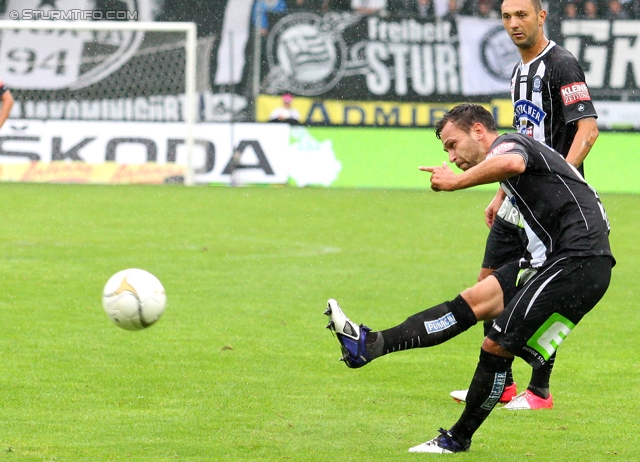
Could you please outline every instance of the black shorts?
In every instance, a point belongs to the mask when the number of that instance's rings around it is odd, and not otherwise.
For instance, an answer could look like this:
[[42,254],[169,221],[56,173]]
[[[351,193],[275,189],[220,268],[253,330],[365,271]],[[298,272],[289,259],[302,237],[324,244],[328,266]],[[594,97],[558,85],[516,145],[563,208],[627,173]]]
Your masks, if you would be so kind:
[[490,230],[485,247],[485,252],[482,267],[487,268],[496,269],[511,261],[520,259],[525,255],[527,238],[524,229],[507,221],[499,216],[497,216]]
[[515,296],[518,291],[517,285],[518,277],[520,270],[518,261],[512,261],[495,270],[492,275],[497,278],[502,289],[504,305],[506,307]]
[[[546,264],[525,284],[519,288],[495,322],[487,337],[515,355],[521,357],[536,369],[545,364],[576,325],[600,300],[609,286],[613,261],[609,256],[594,256],[592,257],[566,257]],[[500,274],[512,274],[510,270],[501,268],[497,277],[500,282]]]

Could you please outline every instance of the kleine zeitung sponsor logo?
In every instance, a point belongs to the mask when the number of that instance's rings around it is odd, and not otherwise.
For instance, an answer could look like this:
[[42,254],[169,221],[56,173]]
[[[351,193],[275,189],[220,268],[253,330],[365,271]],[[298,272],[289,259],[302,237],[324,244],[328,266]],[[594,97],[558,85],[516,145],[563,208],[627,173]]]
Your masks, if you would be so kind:
[[577,82],[561,87],[561,93],[565,106],[568,105],[573,104],[579,101],[587,101],[591,100],[588,87],[585,82]]

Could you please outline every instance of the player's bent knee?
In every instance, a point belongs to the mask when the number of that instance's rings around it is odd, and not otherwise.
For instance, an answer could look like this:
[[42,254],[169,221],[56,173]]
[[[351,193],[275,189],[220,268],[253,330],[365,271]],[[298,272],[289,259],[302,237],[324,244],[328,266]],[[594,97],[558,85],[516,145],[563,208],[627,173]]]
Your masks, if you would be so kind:
[[495,319],[504,309],[504,299],[502,289],[498,280],[494,277],[489,277],[471,287],[465,290],[460,294],[468,304],[473,311],[479,321]]

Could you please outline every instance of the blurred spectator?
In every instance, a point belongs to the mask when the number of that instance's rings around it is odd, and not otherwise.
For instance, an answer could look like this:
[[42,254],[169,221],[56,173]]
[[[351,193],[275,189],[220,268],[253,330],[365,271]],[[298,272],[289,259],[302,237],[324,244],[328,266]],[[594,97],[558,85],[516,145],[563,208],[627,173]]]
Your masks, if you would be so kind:
[[629,13],[630,17],[634,19],[640,19],[640,0],[632,0],[626,5]]
[[587,19],[599,19],[598,8],[598,4],[594,1],[590,0],[585,2],[584,7],[584,18]]
[[354,12],[361,14],[368,15],[377,14],[382,12],[386,10],[387,4],[386,0],[350,0],[351,8]]
[[435,16],[433,1],[431,0],[388,0],[388,9],[391,14],[399,16],[423,18],[431,18]]
[[414,0],[387,0],[387,8],[388,12],[392,15],[401,17],[410,16],[413,11]]
[[619,0],[620,3],[623,9],[626,13],[628,18],[632,17],[631,5],[633,4],[632,0]]
[[462,2],[460,5],[456,4],[457,8],[459,14],[467,16],[475,15],[478,10],[478,0],[462,0]]
[[478,15],[485,18],[497,19],[501,17],[496,8],[496,2],[493,0],[479,0],[478,5]]
[[564,11],[564,18],[567,19],[578,19],[579,17],[579,10],[577,4],[573,2],[569,2],[565,4]]
[[329,10],[329,0],[289,0],[287,4],[289,12],[302,12],[325,13]]
[[553,2],[549,2],[547,7],[548,13],[548,20],[560,18],[563,19],[581,19],[584,15],[584,4],[586,0],[560,0]]
[[495,19],[501,17],[501,9],[500,11],[501,0],[464,0],[459,9],[459,14],[470,16],[478,16]]
[[292,107],[293,97],[290,93],[285,93],[282,97],[283,106],[275,109],[269,116],[269,122],[288,123],[294,125],[299,124],[300,119],[300,115],[298,111]]
[[260,28],[263,34],[267,35],[269,28],[268,13],[278,13],[283,14],[287,13],[287,5],[286,0],[256,0],[254,4],[252,15],[252,22],[256,28]]
[[438,18],[443,18],[449,16],[453,16],[458,13],[458,9],[457,0],[432,0],[433,4],[434,11],[434,15]]
[[606,15],[608,19],[626,19],[629,17],[627,13],[619,0],[610,0],[608,3],[608,11]]
[[428,18],[450,18],[459,13],[458,8],[458,0],[388,0],[389,12],[393,14],[402,15],[409,17]]
[[417,17],[422,18],[433,17],[434,15],[433,2],[430,0],[416,0],[415,9],[415,13]]
[[344,11],[351,11],[351,9],[350,0],[326,0],[327,6],[327,10],[330,11],[335,11],[339,12]]

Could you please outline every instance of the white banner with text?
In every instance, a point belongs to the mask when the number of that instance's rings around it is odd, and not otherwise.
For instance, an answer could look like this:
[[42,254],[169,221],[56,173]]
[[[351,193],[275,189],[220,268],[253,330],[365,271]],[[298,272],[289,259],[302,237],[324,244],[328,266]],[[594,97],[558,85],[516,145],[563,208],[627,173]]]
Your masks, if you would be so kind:
[[[184,123],[109,122],[10,120],[0,131],[0,180],[15,181],[110,183],[157,183],[181,181],[187,165],[186,130]],[[290,126],[285,124],[220,124],[196,124],[195,131],[195,143],[191,161],[197,183],[248,184],[284,184],[289,179],[289,158]]]

